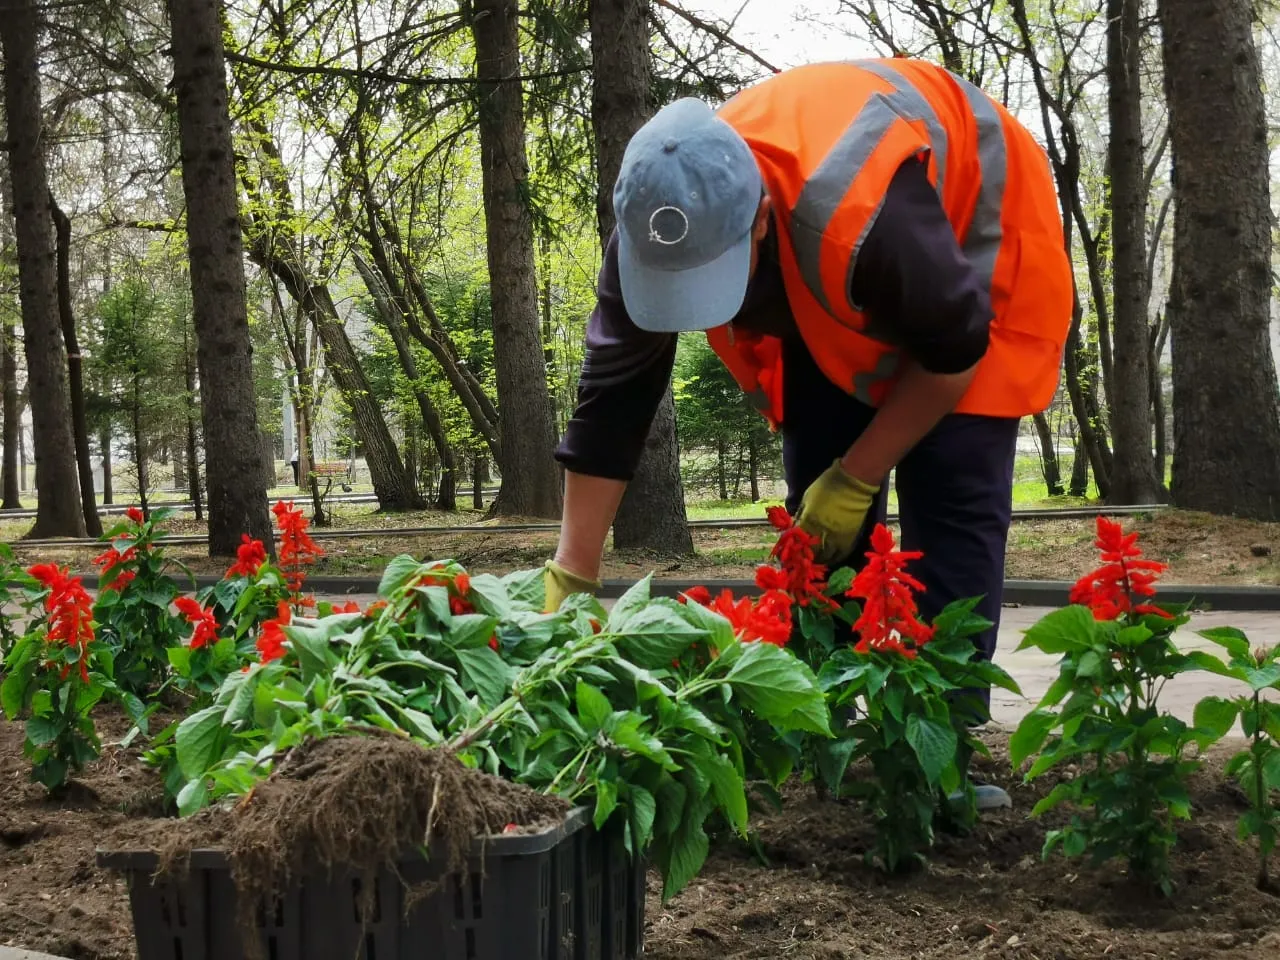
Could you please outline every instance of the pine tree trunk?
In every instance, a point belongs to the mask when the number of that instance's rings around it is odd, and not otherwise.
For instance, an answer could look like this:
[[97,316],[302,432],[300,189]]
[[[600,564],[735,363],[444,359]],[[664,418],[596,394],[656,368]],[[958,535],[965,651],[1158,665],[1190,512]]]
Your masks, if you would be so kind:
[[1033,419],[1039,442],[1042,471],[1048,495],[1052,497],[1062,495],[1063,491],[1055,439],[1047,419],[1044,413],[1036,413]]
[[114,500],[113,479],[113,460],[111,447],[112,439],[110,425],[103,427],[99,434],[99,444],[102,469],[103,505],[112,505]]
[[1175,211],[1171,301],[1174,435],[1172,499],[1181,508],[1269,521],[1280,521],[1280,390],[1269,338],[1272,249],[1268,133],[1258,54],[1252,32],[1255,5],[1249,0],[1159,0],[1158,12],[1163,39],[1165,88],[1170,119]]
[[67,372],[67,357],[59,322],[53,229],[42,130],[43,126],[37,46],[38,28],[34,0],[13,0],[0,18],[0,44],[3,48],[5,100],[10,151],[10,172],[13,192],[20,295],[36,463],[37,517],[28,537],[85,537],[86,531],[80,499]]
[[479,133],[492,312],[494,360],[501,431],[500,436],[502,488],[493,508],[494,514],[557,518],[561,509],[560,473],[554,458],[555,435],[539,330],[533,230],[529,206],[522,83],[509,80],[520,74],[517,0],[471,0],[471,24],[477,59]]
[[[21,509],[20,488],[21,477],[19,463],[21,440],[20,410],[18,406],[16,329],[6,323],[0,333],[0,379],[2,383],[3,425],[3,498],[0,506],[4,509]],[[6,212],[5,219],[10,215]]]
[[194,515],[197,521],[203,519],[202,489],[200,480],[198,430],[196,403],[196,358],[184,325],[184,379],[186,416],[184,453],[186,466],[185,472],[189,498],[192,504]]
[[483,456],[478,455],[473,457],[472,468],[472,500],[474,509],[480,510],[484,508],[483,485],[487,477],[487,462]]
[[[649,0],[591,0],[589,14],[593,63],[598,65],[593,77],[592,117],[597,159],[597,221],[602,249],[606,246],[615,224],[612,195],[627,143],[653,113],[649,10]],[[693,543],[687,520],[673,394],[669,383],[650,429],[638,468],[626,491],[614,522],[614,549],[645,549],[665,555],[692,555]]]
[[1078,434],[1074,451],[1070,481],[1069,492],[1070,496],[1077,498],[1084,498],[1088,495],[1090,464],[1090,458],[1082,437]]
[[1113,443],[1113,462],[1107,499],[1114,504],[1149,504],[1157,501],[1160,487],[1153,457],[1149,373],[1148,278],[1146,248],[1147,194],[1142,122],[1141,52],[1143,33],[1140,21],[1141,0],[1107,0],[1107,58],[1109,121],[1110,202],[1112,234],[1113,336],[1110,419]]
[[214,556],[234,556],[244,533],[271,543],[272,533],[263,475],[247,313],[242,241],[222,39],[222,0],[167,0],[170,21],[187,226],[199,382],[218,388],[200,390],[208,499],[209,553]]
[[56,264],[59,318],[68,360],[68,381],[71,406],[73,438],[75,447],[82,508],[87,534],[95,538],[101,537],[103,529],[97,510],[83,383],[83,358],[80,351],[74,313],[70,277],[71,222],[50,193],[49,204],[55,228]]

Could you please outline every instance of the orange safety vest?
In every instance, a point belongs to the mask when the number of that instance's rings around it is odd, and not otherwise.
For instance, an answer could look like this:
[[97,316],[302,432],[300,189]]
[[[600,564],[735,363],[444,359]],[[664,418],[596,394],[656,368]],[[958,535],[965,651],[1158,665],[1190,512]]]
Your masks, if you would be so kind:
[[[1072,310],[1073,275],[1065,249],[1055,187],[1044,151],[1015,118],[976,87],[938,66],[896,57],[810,65],[788,70],[738,94],[717,112],[752,148],[772,202],[785,287],[798,331],[821,370],[834,383],[867,404],[879,406],[896,377],[901,355],[893,345],[865,335],[866,318],[849,300],[848,285],[855,259],[896,171],[908,158],[928,158],[928,174],[963,250],[987,286],[993,310],[989,346],[956,412],[1016,418],[1045,410],[1055,394]],[[783,422],[781,341],[776,337],[745,333],[726,325],[707,332],[709,343],[775,430]]]

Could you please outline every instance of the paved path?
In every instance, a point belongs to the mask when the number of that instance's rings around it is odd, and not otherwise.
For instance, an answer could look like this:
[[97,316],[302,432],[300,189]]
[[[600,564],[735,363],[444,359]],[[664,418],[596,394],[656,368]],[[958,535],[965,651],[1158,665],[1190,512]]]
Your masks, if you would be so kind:
[[[1024,694],[1022,698],[998,689],[992,696],[992,718],[998,724],[1012,726],[1031,710],[1058,675],[1057,657],[1045,655],[1035,650],[1016,651],[1025,631],[1052,608],[1030,607],[1014,607],[1003,610],[996,657],[998,663],[1015,678]],[[1216,626],[1230,625],[1239,628],[1248,634],[1254,646],[1280,644],[1280,612],[1222,612],[1194,614],[1190,623],[1177,636],[1178,643],[1184,650],[1205,649],[1220,655],[1223,651],[1217,645],[1197,635],[1196,631]],[[1208,694],[1232,696],[1242,691],[1241,684],[1200,671],[1178,677],[1169,682],[1161,696],[1161,702],[1176,715],[1189,722],[1196,702]],[[354,599],[363,606],[375,599],[372,595],[353,595],[342,599]],[[613,602],[606,600],[603,604],[608,608]]]
[[0,960],[63,960],[55,956],[25,950],[0,946]]

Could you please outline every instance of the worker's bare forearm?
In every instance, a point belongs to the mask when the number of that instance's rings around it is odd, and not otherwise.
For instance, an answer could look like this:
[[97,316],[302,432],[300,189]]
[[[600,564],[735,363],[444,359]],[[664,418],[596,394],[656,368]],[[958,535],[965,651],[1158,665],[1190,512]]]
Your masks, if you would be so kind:
[[954,410],[974,377],[977,365],[959,374],[934,374],[909,361],[908,366],[866,429],[842,459],[842,468],[854,477],[874,486],[882,483],[892,468],[947,414]]
[[626,481],[586,475],[566,470],[565,495],[560,537],[555,559],[558,564],[570,572],[590,580],[598,579],[601,559],[605,540],[626,488]]

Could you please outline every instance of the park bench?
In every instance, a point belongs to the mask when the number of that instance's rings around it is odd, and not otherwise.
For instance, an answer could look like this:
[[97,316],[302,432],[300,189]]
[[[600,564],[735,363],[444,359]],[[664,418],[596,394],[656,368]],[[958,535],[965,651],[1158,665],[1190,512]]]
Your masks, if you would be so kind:
[[351,462],[318,462],[312,466],[311,473],[319,480],[327,481],[326,487],[330,489],[334,482],[339,484],[344,492],[350,492],[353,479],[353,471]]

